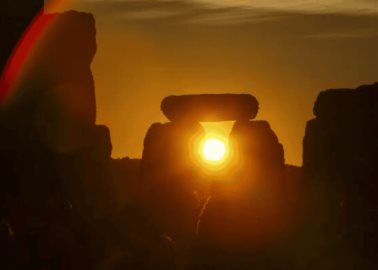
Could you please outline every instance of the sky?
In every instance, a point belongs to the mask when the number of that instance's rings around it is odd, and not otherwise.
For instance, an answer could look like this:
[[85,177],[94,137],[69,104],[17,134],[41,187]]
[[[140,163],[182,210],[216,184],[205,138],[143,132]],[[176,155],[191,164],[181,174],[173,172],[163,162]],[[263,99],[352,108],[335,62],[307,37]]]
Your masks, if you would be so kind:
[[97,108],[97,123],[107,125],[111,131],[113,147],[113,157],[141,157],[144,136],[152,122],[168,122],[160,110],[160,102],[165,96],[173,94],[208,93],[250,93],[257,97],[261,107],[256,119],[268,121],[284,146],[286,163],[302,165],[302,143],[306,122],[313,117],[312,110],[315,99],[321,90],[333,88],[351,88],[378,81],[378,2],[374,0],[238,0],[69,0],[67,5],[58,7],[58,11],[73,9],[93,13],[96,19],[98,50],[92,66],[96,86]]

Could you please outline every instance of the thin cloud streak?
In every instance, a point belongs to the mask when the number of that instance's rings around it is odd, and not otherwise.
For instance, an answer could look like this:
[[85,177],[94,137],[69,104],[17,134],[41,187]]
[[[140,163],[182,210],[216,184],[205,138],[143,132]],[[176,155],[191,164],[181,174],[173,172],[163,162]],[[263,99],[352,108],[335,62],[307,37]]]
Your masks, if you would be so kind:
[[375,0],[193,0],[196,2],[219,7],[239,7],[249,9],[264,9],[276,11],[297,12],[317,14],[327,14],[331,13],[346,14],[373,14],[378,13],[378,2]]
[[95,9],[100,10],[104,13],[109,13],[121,20],[143,20],[180,18],[180,22],[186,23],[221,24],[236,24],[259,20],[267,18],[275,17],[280,14],[296,13],[297,14],[326,14],[349,15],[356,15],[361,16],[378,14],[378,3],[374,0],[300,0],[204,0],[158,0],[154,1],[150,0],[76,0],[76,5],[86,10]]
[[331,39],[329,40],[336,39],[358,39],[377,38],[378,36],[378,29],[351,29],[353,30],[336,31],[319,33],[306,36],[306,38],[315,39]]
[[78,0],[77,5],[78,9],[82,10],[91,11],[98,15],[112,18],[110,20],[119,22],[126,21],[151,21],[155,20],[164,21],[169,23],[182,24],[202,24],[213,25],[236,24],[240,24],[252,21],[257,21],[270,19],[279,15],[273,14],[266,10],[251,10],[238,7],[217,7],[202,3],[198,3],[193,1],[173,0],[164,1],[164,0],[153,1],[149,0],[140,0],[136,1],[132,0]]

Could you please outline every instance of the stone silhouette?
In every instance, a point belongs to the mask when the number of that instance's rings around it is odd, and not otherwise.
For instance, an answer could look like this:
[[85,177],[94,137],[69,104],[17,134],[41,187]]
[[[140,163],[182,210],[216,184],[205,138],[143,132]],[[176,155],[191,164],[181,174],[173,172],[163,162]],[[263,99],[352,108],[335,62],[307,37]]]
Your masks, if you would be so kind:
[[96,108],[93,77],[90,69],[90,65],[96,50],[95,29],[93,15],[75,12],[68,12],[60,15],[48,14],[41,17],[52,17],[51,22],[43,32],[27,60],[20,71],[17,81],[12,87],[11,94],[2,110],[2,119],[9,126],[16,126],[18,130],[25,129],[21,133],[33,131],[46,146],[59,152],[66,153],[74,151],[85,145],[89,140],[95,122]]
[[288,234],[288,224],[292,218],[289,214],[289,194],[287,188],[286,173],[283,148],[274,132],[266,121],[236,121],[230,135],[230,139],[234,144],[237,151],[239,169],[235,171],[230,181],[219,185],[213,194],[201,221],[198,246],[198,256],[193,269],[240,269],[250,269],[255,267],[266,269],[282,264],[282,253],[279,248],[283,243]]
[[198,220],[202,206],[208,195],[210,181],[206,180],[205,174],[198,164],[197,147],[196,142],[204,136],[204,131],[199,121],[215,121],[235,119],[250,119],[256,116],[258,108],[258,101],[252,95],[214,94],[205,94],[203,95],[169,96],[162,101],[161,108],[164,113],[172,122],[163,124],[153,124],[146,135],[141,170],[141,200],[151,218],[164,232],[185,245],[192,240],[197,230]]
[[[171,96],[164,99],[161,106],[163,112],[173,122],[162,124],[153,124],[146,135],[141,170],[141,199],[148,217],[162,230],[178,242],[184,250],[189,247],[194,248],[195,255],[190,262],[190,269],[228,269],[232,267],[239,269],[249,269],[253,267],[267,267],[272,265],[267,258],[282,262],[282,252],[270,253],[266,250],[280,250],[289,234],[290,221],[293,220],[294,204],[298,203],[298,188],[294,191],[287,190],[297,187],[299,179],[298,169],[285,167],[283,148],[267,121],[248,121],[256,116],[258,109],[257,99],[250,95],[203,95]],[[206,174],[203,168],[196,166],[196,162],[190,153],[195,145],[193,141],[205,134],[198,122],[213,121],[236,120],[230,135],[230,139],[234,162],[221,174]],[[266,257],[258,255],[259,252],[266,252]],[[297,182],[291,181],[295,174]]]
[[255,118],[258,111],[258,102],[256,98],[248,94],[202,94],[200,95],[168,96],[161,102],[161,109],[167,118],[172,121],[190,121],[199,122],[222,121],[243,120],[247,120]]
[[21,71],[12,91],[12,95],[0,109],[0,125],[1,143],[0,147],[1,193],[1,226],[8,228],[5,238],[7,245],[1,247],[1,255],[2,269],[39,268],[48,267],[70,269],[91,268],[95,257],[101,258],[105,252],[105,239],[94,234],[106,223],[112,205],[111,186],[109,186],[109,166],[111,150],[110,134],[106,126],[95,126],[95,105],[93,81],[90,69],[90,65],[96,49],[94,20],[90,14],[68,12],[63,14],[41,15],[55,18],[44,32]]
[[[93,15],[71,11],[61,14],[41,14],[40,19],[50,22],[37,41],[21,69],[5,103],[1,104],[0,113],[0,269],[7,269],[131,269],[177,269],[174,242],[163,234],[145,218],[144,212],[137,204],[137,192],[139,176],[140,160],[111,160],[112,147],[108,127],[95,125],[96,107],[94,85],[90,65],[96,51],[96,31]],[[26,27],[23,16],[10,22],[9,29],[20,23]]]
[[201,196],[204,191],[204,186],[205,182],[196,164],[192,159],[192,151],[195,151],[192,146],[191,141],[203,133],[203,129],[198,123],[190,125],[173,122],[174,123],[157,124],[153,124],[147,133],[144,144],[144,148],[141,169],[141,177],[140,182],[139,195],[142,205],[146,209],[146,213],[153,223],[157,225],[160,230],[177,241],[185,249],[191,240],[192,241],[195,234],[197,220],[200,210]]
[[378,150],[378,83],[371,85],[362,86],[355,89],[332,89],[321,92],[315,102],[314,111],[316,118],[307,123],[306,132],[303,143],[303,181],[306,185],[308,205],[311,215],[306,217],[307,227],[306,236],[314,236],[306,238],[308,242],[313,244],[313,254],[307,265],[315,269],[325,269],[326,265],[334,265],[334,268],[353,269],[375,269],[378,264],[375,255],[377,251],[378,236],[375,229],[378,224],[377,208],[378,204],[376,190],[378,176],[376,165]]

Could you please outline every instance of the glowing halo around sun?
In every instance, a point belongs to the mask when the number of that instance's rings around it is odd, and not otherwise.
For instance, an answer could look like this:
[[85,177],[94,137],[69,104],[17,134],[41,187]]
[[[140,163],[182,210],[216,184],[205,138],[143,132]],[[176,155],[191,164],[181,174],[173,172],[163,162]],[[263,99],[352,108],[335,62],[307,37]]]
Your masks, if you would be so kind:
[[212,162],[220,161],[225,157],[226,151],[226,144],[222,141],[216,138],[210,138],[205,140],[202,147],[202,154],[204,159],[208,161],[214,161]]
[[204,178],[205,179],[231,181],[236,171],[239,169],[242,164],[239,158],[239,151],[232,137],[230,137],[230,130],[234,123],[213,123],[201,122],[201,125],[203,125],[204,129],[190,137],[187,150],[189,161]]
[[200,142],[197,146],[197,150],[199,161],[206,170],[214,171],[218,171],[223,169],[227,164],[229,160],[230,154],[230,149],[228,141],[228,138],[224,138],[218,134],[211,133],[213,134],[207,134],[201,138]]

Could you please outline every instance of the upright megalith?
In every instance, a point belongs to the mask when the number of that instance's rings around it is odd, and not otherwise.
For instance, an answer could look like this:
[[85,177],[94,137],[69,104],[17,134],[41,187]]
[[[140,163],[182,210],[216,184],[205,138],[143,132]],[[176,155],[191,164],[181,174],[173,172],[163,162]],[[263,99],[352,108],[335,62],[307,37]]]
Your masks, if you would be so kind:
[[273,207],[272,210],[278,210],[285,192],[284,183],[285,162],[283,145],[279,141],[275,133],[271,128],[267,121],[237,121],[234,126],[230,134],[230,138],[236,147],[241,165],[242,172],[238,183],[243,191],[243,196],[252,197],[257,196],[260,204],[261,202],[262,211],[268,212],[269,206]]
[[16,126],[18,130],[25,129],[20,133],[34,134],[50,148],[63,153],[73,152],[86,145],[92,135],[92,128],[95,123],[96,115],[96,108],[94,82],[90,66],[96,51],[96,31],[94,19],[91,14],[71,11],[60,14],[43,14],[40,19],[47,18],[50,22],[36,41],[30,53],[23,63],[16,79],[13,84],[6,100],[1,109],[1,120],[5,126]]
[[191,160],[194,149],[191,148],[191,142],[196,136],[200,136],[203,131],[202,127],[198,124],[187,125],[179,123],[167,123],[163,124],[155,123],[150,128],[145,138],[143,155],[141,164],[140,195],[140,200],[152,222],[163,232],[184,245],[188,241],[194,236],[199,208],[200,199],[199,195],[202,191],[202,187],[203,183],[195,164]]
[[[5,262],[1,259],[1,266],[6,269],[38,268],[56,261],[53,268],[73,268],[90,269],[104,254],[105,244],[108,240],[97,232],[109,230],[105,224],[113,208],[109,174],[110,156],[112,149],[108,127],[95,125],[96,110],[94,84],[90,65],[96,51],[96,35],[94,17],[90,14],[70,11],[60,14],[41,14],[40,18],[50,22],[35,42],[30,54],[24,60],[5,102],[0,105],[0,214],[1,226],[6,225],[12,233],[5,236],[8,245],[1,245],[0,249],[1,255],[8,254]],[[18,5],[20,12],[25,11]]]
[[261,169],[270,168],[270,170],[282,170],[285,164],[283,147],[279,140],[267,121],[236,121],[230,135],[232,140],[237,143],[243,157],[248,160],[251,166],[261,166]]
[[378,153],[378,83],[371,85],[360,86],[356,89],[332,89],[321,92],[315,102],[314,113],[316,117],[308,122],[303,143],[303,179],[307,186],[307,196],[311,212],[308,227],[313,232],[308,235],[314,235],[314,239],[318,244],[319,252],[331,259],[333,263],[343,268],[344,262],[337,258],[353,257],[353,264],[360,269],[364,268],[368,261],[377,267],[378,261],[374,258],[377,251],[378,235],[372,228],[378,226],[378,218],[377,214],[378,204],[376,193],[378,182],[378,172],[376,164]]
[[[278,234],[285,230],[284,223],[288,221],[286,205],[288,200],[285,188],[285,168],[283,147],[279,142],[277,137],[267,121],[237,121],[231,131],[230,138],[235,148],[239,166],[232,179],[233,183],[222,192],[214,194],[202,219],[200,233],[205,245],[211,246],[217,245],[230,254],[245,254],[245,252],[261,250],[267,247],[272,240],[279,240]],[[229,228],[232,223],[232,229]]]
[[258,101],[254,96],[247,94],[202,94],[198,95],[168,96],[161,102],[161,109],[167,118],[172,121],[188,121],[201,122],[222,121],[247,120],[255,118],[258,111]]

